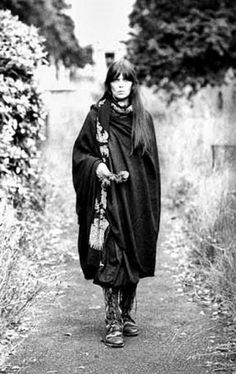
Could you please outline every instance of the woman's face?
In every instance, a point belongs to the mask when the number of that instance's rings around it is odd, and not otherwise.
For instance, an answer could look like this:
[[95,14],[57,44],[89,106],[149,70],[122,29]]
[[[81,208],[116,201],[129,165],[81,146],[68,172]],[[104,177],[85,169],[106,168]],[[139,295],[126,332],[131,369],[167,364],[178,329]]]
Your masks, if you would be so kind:
[[128,98],[131,92],[132,84],[134,84],[130,81],[124,78],[122,74],[120,74],[115,80],[111,82],[111,89],[113,97],[117,100],[124,100]]

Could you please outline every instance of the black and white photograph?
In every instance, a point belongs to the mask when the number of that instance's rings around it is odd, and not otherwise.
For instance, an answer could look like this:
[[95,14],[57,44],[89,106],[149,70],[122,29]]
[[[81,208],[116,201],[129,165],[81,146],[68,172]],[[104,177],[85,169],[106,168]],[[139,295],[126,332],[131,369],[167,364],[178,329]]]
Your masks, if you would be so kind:
[[0,0],[0,374],[236,374],[236,2],[227,0]]

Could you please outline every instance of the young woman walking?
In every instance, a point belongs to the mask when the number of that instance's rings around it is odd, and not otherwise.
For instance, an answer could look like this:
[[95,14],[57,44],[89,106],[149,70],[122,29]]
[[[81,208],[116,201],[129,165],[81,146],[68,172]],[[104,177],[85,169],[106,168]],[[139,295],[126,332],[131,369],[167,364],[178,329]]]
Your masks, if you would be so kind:
[[73,182],[77,197],[76,208],[80,227],[78,245],[81,266],[86,279],[93,279],[95,284],[100,285],[104,290],[106,330],[105,344],[111,347],[124,347],[124,336],[136,336],[139,332],[139,328],[131,316],[137,285],[140,279],[154,275],[156,255],[156,244],[159,230],[160,212],[160,179],[158,155],[154,128],[151,115],[144,109],[140,96],[138,83],[134,67],[127,60],[123,59],[113,63],[109,68],[105,82],[105,92],[97,104],[92,106],[85,120],[84,124],[74,145],[73,154]]

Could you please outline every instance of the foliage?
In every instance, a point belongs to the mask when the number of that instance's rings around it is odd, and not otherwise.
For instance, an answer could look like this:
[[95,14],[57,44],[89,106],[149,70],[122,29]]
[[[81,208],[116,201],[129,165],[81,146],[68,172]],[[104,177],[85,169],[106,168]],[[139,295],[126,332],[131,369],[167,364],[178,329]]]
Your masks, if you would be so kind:
[[146,82],[149,86],[154,84],[161,88],[172,90],[176,86],[181,89],[188,85],[195,91],[208,84],[219,85],[223,83],[227,69],[236,67],[236,3],[228,0],[143,0],[136,0],[133,10],[130,16],[130,25],[133,29],[131,38],[127,43],[130,59],[137,65],[140,80]]
[[91,58],[91,56],[87,56],[83,49],[79,46],[78,41],[73,30],[75,29],[74,22],[66,12],[69,7],[67,3],[63,0],[56,1],[54,0],[39,0],[35,2],[34,0],[0,0],[0,8],[5,9],[9,9],[14,15],[18,15],[20,20],[29,25],[32,24],[37,27],[46,40],[46,46],[49,53],[54,59],[56,63],[60,60],[64,61],[65,66],[70,66],[74,64],[82,68]]
[[43,137],[43,131],[45,124],[45,113],[42,99],[39,93],[33,79],[34,70],[39,63],[44,63],[45,53],[40,39],[35,28],[26,26],[15,17],[12,17],[9,11],[0,11],[0,42],[1,46],[0,57],[0,116],[1,120],[0,137],[0,185],[2,190],[14,196],[21,191],[22,197],[28,184],[32,182],[36,183],[37,177],[36,165],[40,155],[39,149],[40,143]]

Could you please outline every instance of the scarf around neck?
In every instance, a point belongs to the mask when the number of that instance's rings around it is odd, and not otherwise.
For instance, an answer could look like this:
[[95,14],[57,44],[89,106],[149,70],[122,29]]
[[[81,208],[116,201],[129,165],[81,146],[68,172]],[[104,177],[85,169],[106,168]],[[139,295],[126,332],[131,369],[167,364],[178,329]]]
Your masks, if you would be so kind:
[[124,114],[128,114],[133,112],[133,108],[131,104],[130,104],[127,106],[120,106],[117,102],[113,101],[111,103],[111,108],[117,112],[117,113]]

